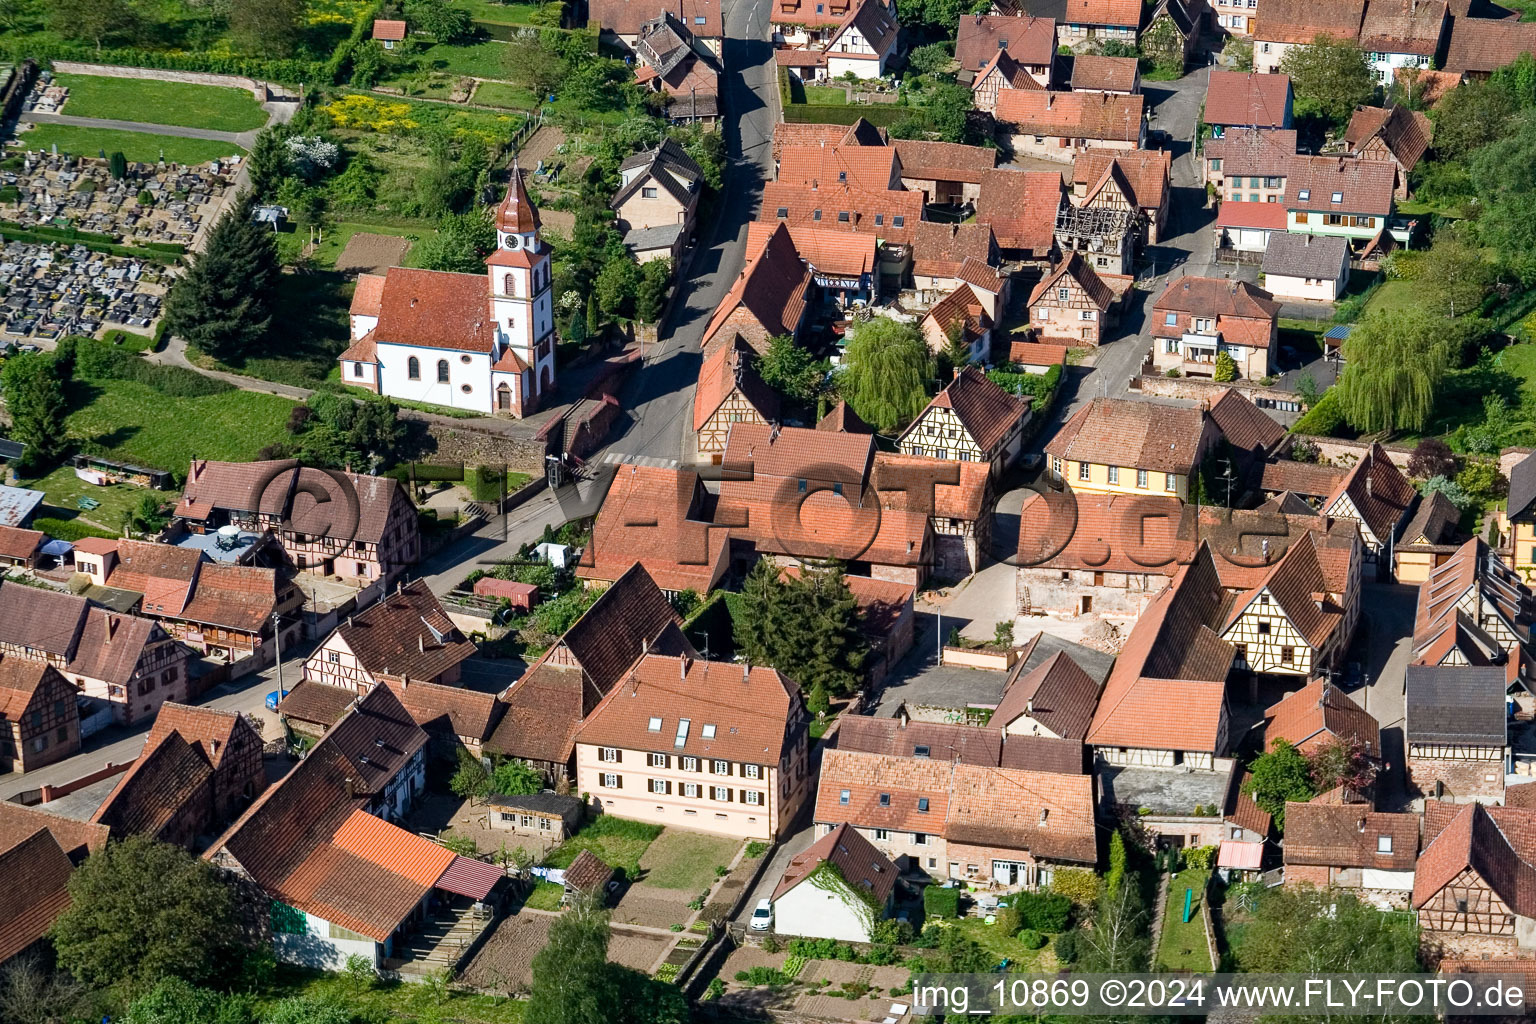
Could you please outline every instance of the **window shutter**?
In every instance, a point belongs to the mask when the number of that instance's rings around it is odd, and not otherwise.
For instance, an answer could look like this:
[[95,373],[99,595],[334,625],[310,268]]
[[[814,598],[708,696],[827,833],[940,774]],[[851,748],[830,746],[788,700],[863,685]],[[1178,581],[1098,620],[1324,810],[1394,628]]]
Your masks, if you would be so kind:
[[614,748],[615,756],[614,763],[622,763],[622,749],[618,748]]
[[622,775],[615,775],[616,788],[622,789],[623,784],[622,779]]
[[728,788],[726,791],[726,802],[731,802],[735,799],[734,795],[735,791]]
[[671,781],[665,781],[665,791],[666,795],[671,795],[673,791],[673,786]]

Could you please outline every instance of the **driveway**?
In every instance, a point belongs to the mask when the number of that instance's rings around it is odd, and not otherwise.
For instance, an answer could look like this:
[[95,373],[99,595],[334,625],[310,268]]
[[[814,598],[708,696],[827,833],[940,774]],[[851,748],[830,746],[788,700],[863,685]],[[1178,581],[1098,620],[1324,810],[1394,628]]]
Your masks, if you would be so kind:
[[814,825],[808,825],[779,844],[769,864],[762,874],[750,897],[744,904],[736,920],[744,925],[748,922],[759,900],[771,897],[774,889],[786,870],[790,860],[810,847],[816,838]]
[[1367,584],[1362,587],[1361,601],[1364,612],[1351,655],[1352,659],[1360,662],[1365,673],[1365,683],[1348,692],[1351,697],[1378,720],[1380,727],[1385,767],[1378,784],[1378,807],[1387,811],[1408,810],[1410,802],[1406,781],[1404,731],[1406,670],[1411,656],[1412,632],[1418,593],[1417,587],[1403,584]]

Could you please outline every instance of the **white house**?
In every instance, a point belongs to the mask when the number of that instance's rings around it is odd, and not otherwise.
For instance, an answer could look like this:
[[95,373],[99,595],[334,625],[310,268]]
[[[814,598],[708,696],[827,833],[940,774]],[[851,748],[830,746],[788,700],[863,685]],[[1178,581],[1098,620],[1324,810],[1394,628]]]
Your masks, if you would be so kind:
[[781,934],[871,943],[875,926],[887,915],[893,898],[898,873],[895,864],[848,823],[841,823],[790,861],[772,896],[776,931]]
[[392,397],[517,418],[533,413],[554,388],[555,368],[550,251],[541,238],[538,214],[528,197],[520,171],[514,164],[507,196],[496,212],[498,249],[487,258],[485,276],[391,267],[385,275],[360,275],[351,310],[352,345],[339,357],[343,382]]
[[864,0],[849,18],[835,30],[825,47],[828,77],[835,79],[850,73],[861,79],[875,79],[884,76],[889,61],[896,51],[899,29],[897,22],[881,0]]
[[1265,288],[1276,298],[1309,300],[1327,302],[1335,301],[1345,288],[1349,274],[1349,242],[1343,236],[1321,236],[1277,232],[1270,238],[1261,266],[1265,279]]

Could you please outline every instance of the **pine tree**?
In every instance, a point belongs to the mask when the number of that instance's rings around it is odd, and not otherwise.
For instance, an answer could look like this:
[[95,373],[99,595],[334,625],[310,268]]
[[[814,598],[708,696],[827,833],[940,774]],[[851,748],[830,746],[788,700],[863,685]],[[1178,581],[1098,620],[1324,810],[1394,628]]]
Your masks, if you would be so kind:
[[779,595],[778,571],[771,559],[763,558],[755,564],[744,580],[739,610],[733,617],[733,634],[737,650],[749,663],[770,664],[767,640],[768,625],[773,613],[773,606]]
[[109,158],[109,172],[114,179],[121,180],[126,176],[127,170],[127,164],[125,156],[121,151],[114,151]]
[[6,361],[0,383],[11,422],[11,435],[26,446],[22,461],[24,468],[40,467],[51,463],[62,454],[66,441],[64,423],[67,409],[62,387],[51,357],[40,353],[17,355]]
[[589,293],[586,307],[585,324],[588,337],[593,337],[599,334],[601,327],[597,298],[595,293]]
[[288,152],[278,132],[271,128],[258,133],[249,158],[248,171],[252,195],[259,200],[269,200],[275,192],[280,181],[287,173],[289,168]]
[[221,359],[242,358],[264,339],[272,321],[271,303],[279,272],[278,257],[272,232],[251,222],[253,196],[247,191],[212,229],[204,251],[195,257],[188,273],[175,283],[168,295],[166,305],[167,328],[198,351]]

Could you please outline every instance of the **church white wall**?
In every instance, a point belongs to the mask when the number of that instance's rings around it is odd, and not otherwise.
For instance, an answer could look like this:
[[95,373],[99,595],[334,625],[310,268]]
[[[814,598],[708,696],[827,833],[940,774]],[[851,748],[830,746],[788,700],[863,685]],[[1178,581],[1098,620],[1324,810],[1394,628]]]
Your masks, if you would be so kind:
[[[489,354],[393,344],[378,344],[378,356],[382,371],[382,393],[386,396],[441,405],[489,414],[492,410],[491,362]],[[412,380],[407,372],[411,355],[420,360],[420,379]],[[438,360],[447,360],[449,382],[438,382]]]

